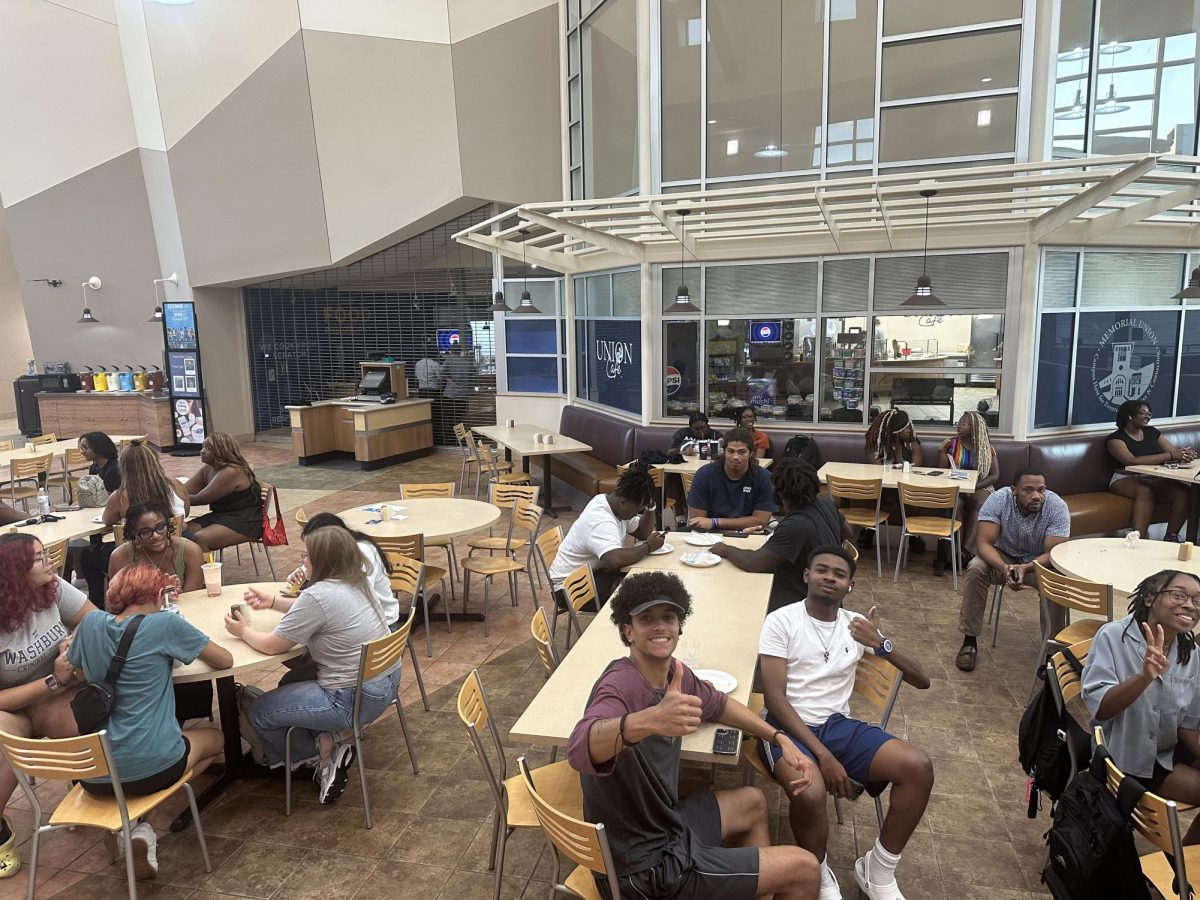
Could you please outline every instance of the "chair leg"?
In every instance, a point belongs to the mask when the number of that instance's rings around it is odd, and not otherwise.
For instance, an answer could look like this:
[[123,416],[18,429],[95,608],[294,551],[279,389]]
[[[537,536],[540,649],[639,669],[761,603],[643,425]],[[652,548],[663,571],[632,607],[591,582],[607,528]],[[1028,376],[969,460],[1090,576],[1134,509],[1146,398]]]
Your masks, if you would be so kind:
[[875,530],[875,539],[873,543],[875,544],[875,551],[877,559],[877,576],[882,579],[881,540],[883,536],[881,533],[881,529],[877,526]]
[[502,823],[500,825],[501,831],[499,844],[496,858],[494,879],[493,900],[500,900],[502,883],[505,854],[507,839],[509,835],[509,831],[506,825]]
[[[137,900],[138,895],[136,885],[136,877],[133,862],[133,855],[131,851],[131,829],[123,825],[121,831],[124,837],[125,857],[125,862],[128,892],[130,900]],[[31,889],[30,898],[32,900],[32,878],[30,888]]]
[[[532,556],[527,563],[526,571],[529,578],[532,598],[533,610],[535,615],[539,606],[537,591],[534,589],[533,580],[533,570],[537,567],[529,564],[532,559]],[[539,577],[539,589],[540,587],[540,575]]]
[[995,648],[997,644],[998,628],[1001,608],[1003,597],[1003,585],[999,585],[994,588],[993,596],[994,596],[993,604],[994,610],[993,635],[991,647]]
[[485,576],[483,581],[484,587],[483,604],[484,632],[486,638],[489,634],[488,609],[489,595],[491,580],[491,576]]
[[882,831],[884,819],[884,815],[881,802],[879,797],[875,797],[874,802],[876,810],[878,826]]
[[[254,543],[249,543],[247,544],[254,567],[256,577],[259,577],[259,568],[256,555],[254,551]],[[240,546],[239,548],[239,565],[240,563]]]
[[430,706],[418,660],[415,655],[410,634],[407,649],[408,657],[413,667],[414,673],[422,700],[423,706],[426,712],[430,712]]
[[[38,858],[40,843],[41,825],[40,820],[34,829],[32,837],[29,867],[29,879],[27,896],[28,900],[34,900],[35,895]],[[131,863],[129,864],[130,874],[129,880],[132,885],[133,881]]]
[[291,737],[295,727],[294,725],[287,730],[285,737],[285,760],[284,764],[285,784],[285,815],[290,816],[292,812],[292,763],[291,756],[292,752],[291,743]]
[[898,582],[898,576],[906,551],[906,531],[902,529],[898,548],[893,580],[894,583]]
[[356,729],[354,736],[354,741],[363,803],[365,825],[367,829],[373,829],[373,820],[371,811],[365,764],[361,746],[360,735]]
[[952,567],[952,589],[957,592],[958,588],[958,568],[960,563],[961,557],[958,547],[958,543],[953,532],[949,541]]
[[421,592],[421,598],[423,606],[425,631],[427,650],[427,657],[432,657],[431,633],[431,624],[429,616],[428,593],[427,589]]
[[273,581],[278,581],[269,552],[269,549],[265,543],[261,545],[265,555],[270,573]]
[[211,873],[212,869],[205,836],[194,792],[190,784],[185,784],[184,788],[187,796],[193,823],[197,833],[197,837],[205,872]]
[[[415,748],[413,743],[407,726],[407,722],[403,707],[398,696],[395,702],[397,711],[413,771],[414,774],[419,774],[419,771]],[[364,798],[365,796],[365,784],[364,786]]]
[[839,798],[835,796],[834,799],[836,820],[839,825],[844,824],[843,814]]

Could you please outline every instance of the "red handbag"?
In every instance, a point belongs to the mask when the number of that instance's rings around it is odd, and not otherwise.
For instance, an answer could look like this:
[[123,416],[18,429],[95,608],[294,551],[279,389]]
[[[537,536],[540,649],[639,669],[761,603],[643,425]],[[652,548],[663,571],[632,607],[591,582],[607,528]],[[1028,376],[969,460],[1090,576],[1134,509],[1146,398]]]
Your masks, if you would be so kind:
[[[277,491],[274,486],[270,486],[269,490],[264,498],[262,505],[262,543],[268,547],[287,545],[288,540],[280,507]],[[273,500],[275,511],[275,521],[273,525],[270,520],[269,508]]]

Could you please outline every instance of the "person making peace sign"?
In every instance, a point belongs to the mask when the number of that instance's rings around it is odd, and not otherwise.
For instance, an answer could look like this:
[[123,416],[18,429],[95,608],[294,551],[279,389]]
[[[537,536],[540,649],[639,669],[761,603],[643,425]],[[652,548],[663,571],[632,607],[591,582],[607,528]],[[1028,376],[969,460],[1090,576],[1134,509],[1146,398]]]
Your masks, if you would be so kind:
[[[1200,805],[1200,694],[1197,690],[1200,665],[1192,632],[1200,609],[1200,579],[1189,573],[1166,569],[1141,581],[1131,596],[1127,616],[1102,626],[1092,643],[1082,674],[1082,697],[1095,723],[1102,727],[1107,748],[1117,766],[1163,798]],[[1200,818],[1185,835],[1184,844],[1200,843]]]

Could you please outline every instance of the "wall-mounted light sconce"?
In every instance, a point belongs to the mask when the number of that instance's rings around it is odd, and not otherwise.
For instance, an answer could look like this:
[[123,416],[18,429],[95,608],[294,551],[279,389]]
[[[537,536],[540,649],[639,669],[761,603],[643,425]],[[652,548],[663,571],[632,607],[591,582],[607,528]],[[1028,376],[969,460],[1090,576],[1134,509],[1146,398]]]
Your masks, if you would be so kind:
[[42,282],[47,283],[49,287],[56,288],[62,286],[63,282],[61,279],[41,278],[37,279],[30,279],[30,283]]
[[99,320],[93,315],[91,310],[88,305],[88,298],[87,293],[88,289],[98,291],[102,286],[102,280],[97,276],[92,276],[86,281],[81,283],[81,287],[83,295],[83,306],[81,318],[77,320],[77,324],[98,324]]
[[[152,315],[147,321],[151,323],[160,323],[163,319],[163,309],[158,295],[159,285],[165,283],[169,283],[178,286],[178,274],[173,272],[170,276],[159,278],[153,280],[156,304]],[[165,301],[165,287],[163,298]]]

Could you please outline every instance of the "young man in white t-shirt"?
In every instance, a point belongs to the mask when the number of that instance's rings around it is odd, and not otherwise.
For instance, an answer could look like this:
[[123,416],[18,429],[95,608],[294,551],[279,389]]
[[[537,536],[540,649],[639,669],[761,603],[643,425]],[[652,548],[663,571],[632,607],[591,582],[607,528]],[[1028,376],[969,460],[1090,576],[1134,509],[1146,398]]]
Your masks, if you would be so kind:
[[[890,805],[875,846],[855,863],[855,879],[869,900],[904,900],[894,876],[903,849],[923,815],[933,783],[932,763],[924,752],[874,726],[849,718],[849,705],[858,663],[868,649],[895,666],[910,685],[924,690],[931,684],[920,663],[880,635],[873,606],[866,618],[840,607],[852,587],[855,563],[841,546],[829,545],[813,550],[803,577],[809,589],[806,600],[785,606],[766,616],[760,638],[759,659],[768,723],[785,731],[801,751],[817,763],[808,789],[791,796],[789,816],[796,842],[822,860],[822,878],[819,900],[840,900],[842,893],[825,857],[828,832],[826,793],[852,798],[864,789],[875,798],[891,783]],[[759,746],[759,754],[785,788],[798,776],[780,757],[777,748]]]
[[[596,495],[587,504],[564,538],[549,572],[553,589],[557,593],[564,579],[581,566],[588,564],[592,566],[600,605],[605,602],[620,578],[622,569],[637,562],[664,543],[663,534],[654,531],[654,501],[657,491],[652,478],[644,466],[634,463],[620,477],[612,493]],[[626,548],[625,541],[631,535],[642,542]]]

